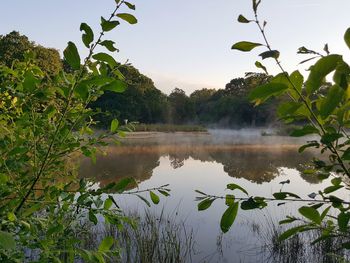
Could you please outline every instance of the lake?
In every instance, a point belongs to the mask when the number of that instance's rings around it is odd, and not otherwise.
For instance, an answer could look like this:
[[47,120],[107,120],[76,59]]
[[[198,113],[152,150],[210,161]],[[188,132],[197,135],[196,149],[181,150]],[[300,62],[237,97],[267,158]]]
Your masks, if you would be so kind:
[[[96,165],[88,159],[81,160],[80,175],[93,179],[103,185],[128,177],[136,178],[140,190],[168,184],[171,190],[169,198],[162,196],[159,204],[150,208],[155,214],[163,212],[169,215],[173,220],[181,222],[193,232],[195,244],[190,262],[275,262],[269,252],[275,226],[287,215],[296,215],[296,210],[302,203],[296,202],[282,204],[276,201],[270,202],[267,208],[261,210],[247,211],[240,210],[232,228],[227,234],[222,235],[219,224],[221,216],[226,207],[223,200],[216,200],[208,210],[198,212],[196,198],[200,195],[194,191],[199,190],[209,194],[222,196],[231,192],[237,197],[245,197],[244,193],[236,190],[232,191],[225,189],[227,184],[234,183],[244,187],[250,195],[257,196],[272,197],[272,193],[282,190],[295,193],[306,199],[311,199],[306,195],[324,188],[327,184],[310,175],[301,173],[316,153],[312,152],[298,153],[298,147],[309,138],[300,139],[276,136],[261,136],[261,130],[210,130],[209,133],[136,133],[121,140],[121,144],[106,148],[107,155],[98,156]],[[132,196],[121,196],[117,198],[122,209],[137,211],[142,214],[148,208],[139,198]],[[281,181],[291,180],[289,184],[281,184]],[[145,192],[143,196],[149,199],[149,195]]]

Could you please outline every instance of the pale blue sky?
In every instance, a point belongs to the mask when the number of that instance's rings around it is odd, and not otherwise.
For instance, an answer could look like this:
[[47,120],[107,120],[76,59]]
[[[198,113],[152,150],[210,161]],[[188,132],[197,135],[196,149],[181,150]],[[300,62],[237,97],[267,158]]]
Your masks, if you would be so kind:
[[[133,26],[124,23],[116,30],[108,34],[107,38],[114,40],[121,51],[114,56],[122,62],[127,59],[143,73],[152,78],[158,88],[168,94],[174,87],[183,88],[189,95],[194,89],[205,88],[223,88],[232,78],[243,76],[246,71],[256,71],[254,64],[261,49],[250,54],[229,50],[232,44],[240,40],[261,41],[261,37],[253,24],[240,24],[235,20],[240,13],[248,17],[252,16],[251,0],[129,0],[137,5],[135,14],[140,22]],[[268,21],[267,32],[273,47],[281,51],[281,59],[288,70],[293,70],[304,57],[295,55],[297,48],[303,45],[321,51],[324,44],[328,43],[331,51],[347,54],[345,58],[349,61],[350,53],[343,41],[343,34],[350,25],[350,0],[263,0],[260,12],[261,18]],[[26,35],[32,40],[47,47],[54,47],[62,51],[69,40],[75,41],[82,53],[86,52],[80,40],[79,26],[82,21],[90,24],[97,32],[101,15],[108,17],[114,5],[114,0],[31,0],[5,0],[1,2],[0,34],[5,34],[13,30],[17,30]],[[266,63],[273,73],[276,68],[273,64]]]

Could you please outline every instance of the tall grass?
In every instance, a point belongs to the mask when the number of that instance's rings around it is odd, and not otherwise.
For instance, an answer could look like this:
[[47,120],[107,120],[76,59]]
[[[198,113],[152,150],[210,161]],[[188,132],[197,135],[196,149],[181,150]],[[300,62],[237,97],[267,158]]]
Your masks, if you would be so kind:
[[277,239],[287,228],[283,227],[273,220],[271,216],[266,216],[266,222],[264,222],[262,227],[256,223],[251,223],[251,230],[260,240],[264,244],[261,248],[261,252],[265,257],[264,262],[295,263],[313,263],[318,262],[329,263],[350,262],[350,254],[341,248],[341,244],[345,241],[340,238],[334,238],[321,241],[313,245],[311,242],[318,238],[321,234],[319,230],[308,231],[301,233],[281,242]]
[[183,263],[192,262],[193,249],[194,243],[194,236],[192,230],[188,231],[184,221],[178,222],[170,216],[165,215],[163,211],[158,216],[147,210],[142,216],[134,212],[127,215],[134,221],[127,224],[123,224],[123,227],[119,229],[112,225],[106,224],[100,224],[100,226],[80,237],[87,246],[91,249],[97,248],[100,241],[107,236],[113,236],[117,241],[117,248],[120,256],[117,258],[112,258],[110,262],[125,263]]

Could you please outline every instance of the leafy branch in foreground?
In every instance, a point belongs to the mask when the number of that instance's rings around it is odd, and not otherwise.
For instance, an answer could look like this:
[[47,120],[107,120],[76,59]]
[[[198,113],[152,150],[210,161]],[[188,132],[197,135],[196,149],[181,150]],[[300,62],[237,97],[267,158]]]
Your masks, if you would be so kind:
[[[289,74],[284,68],[279,58],[280,52],[272,48],[265,33],[266,21],[261,22],[258,17],[258,10],[262,0],[252,0],[254,19],[249,19],[242,15],[238,16],[238,22],[246,24],[255,23],[263,37],[263,43],[258,43],[246,41],[241,41],[233,45],[231,49],[248,52],[256,48],[267,48],[260,55],[262,59],[273,59],[281,70],[280,74],[272,77],[269,83],[258,87],[250,93],[249,97],[257,106],[273,97],[282,97],[284,102],[280,104],[277,111],[279,118],[288,124],[292,123],[301,124],[300,128],[294,130],[290,136],[299,137],[312,134],[315,138],[300,147],[299,152],[312,148],[320,149],[323,159],[313,158],[312,169],[308,169],[304,174],[314,174],[323,180],[332,176],[331,185],[317,193],[311,193],[309,197],[314,198],[318,195],[321,200],[312,200],[311,204],[302,207],[298,210],[302,217],[303,225],[298,225],[288,230],[280,236],[279,241],[288,238],[298,233],[315,229],[319,229],[321,234],[313,243],[327,239],[341,236],[343,240],[342,248],[350,249],[350,236],[348,231],[350,219],[350,204],[340,196],[330,194],[340,189],[347,189],[347,183],[350,176],[349,166],[350,156],[350,138],[347,131],[350,127],[349,101],[350,81],[350,67],[343,59],[342,55],[330,53],[327,44],[324,49],[325,55],[303,47],[299,48],[298,53],[313,56],[300,63],[305,63],[319,57],[314,65],[310,66],[308,78],[304,81],[304,76],[297,70]],[[222,216],[221,225],[223,232],[227,232],[228,228],[232,225],[237,213],[236,205],[240,202],[241,209],[253,209],[266,207],[268,201],[277,200],[296,201],[304,201],[294,193],[284,192],[273,193],[274,198],[258,197],[250,197],[244,201],[235,198],[231,195],[226,195],[225,199],[228,208]],[[217,197],[198,192],[200,194],[198,208],[200,210],[207,209]],[[345,42],[350,49],[350,27],[344,35]],[[288,217],[280,224],[295,223],[296,217]],[[267,73],[266,67],[258,60],[255,65]],[[326,77],[333,72],[332,82],[326,82]],[[325,210],[320,208],[329,203]],[[239,189],[244,192],[240,187],[234,186],[234,189]]]
[[[111,122],[110,131],[105,134],[94,134],[93,128],[96,123],[94,118],[97,113],[89,108],[90,104],[107,91],[116,92],[123,92],[127,86],[119,69],[121,65],[111,54],[103,52],[95,53],[96,47],[101,47],[112,53],[117,51],[114,41],[104,38],[106,33],[116,28],[122,20],[134,25],[138,20],[131,14],[119,11],[123,8],[134,10],[136,6],[125,1],[116,0],[114,10],[108,19],[101,18],[101,30],[96,39],[93,31],[87,23],[81,23],[82,41],[88,52],[87,57],[82,60],[75,44],[70,41],[63,53],[68,68],[47,79],[43,69],[39,67],[34,53],[30,51],[25,54],[23,61],[13,61],[10,67],[0,63],[0,162],[0,262],[21,262],[25,261],[46,262],[73,262],[79,258],[87,262],[103,262],[117,259],[119,254],[116,240],[110,237],[103,239],[96,250],[91,250],[86,242],[79,238],[91,229],[85,228],[83,222],[88,220],[94,224],[104,223],[122,227],[123,222],[132,224],[131,220],[124,216],[118,205],[117,194],[130,193],[126,190],[137,185],[132,178],[99,188],[85,180],[78,180],[74,162],[82,153],[96,163],[96,156],[107,143],[107,137],[117,138],[123,135],[123,128],[116,119]],[[168,196],[169,189],[164,186],[150,190],[150,199],[155,203],[159,203],[159,198],[155,191]]]

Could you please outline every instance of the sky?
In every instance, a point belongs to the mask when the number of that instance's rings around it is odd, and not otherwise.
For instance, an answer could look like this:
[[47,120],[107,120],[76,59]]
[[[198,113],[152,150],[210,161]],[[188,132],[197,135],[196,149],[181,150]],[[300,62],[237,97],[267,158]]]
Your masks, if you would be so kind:
[[[241,24],[236,21],[239,14],[252,18],[251,0],[129,0],[137,6],[134,14],[138,19],[138,24],[134,25],[123,23],[115,30],[105,35],[107,39],[115,41],[120,51],[113,56],[122,63],[127,60],[155,82],[157,88],[168,94],[176,87],[183,89],[188,95],[196,89],[207,88],[223,89],[231,79],[244,76],[245,72],[259,71],[254,66],[255,61],[260,60],[258,54],[266,50],[259,48],[248,54],[230,49],[233,43],[240,41],[262,42],[262,38],[254,24]],[[273,49],[278,49],[281,53],[281,61],[288,71],[299,69],[305,74],[307,65],[297,66],[306,57],[296,54],[297,49],[302,46],[321,51],[327,42],[331,52],[343,54],[346,60],[350,62],[350,53],[343,40],[344,33],[350,25],[350,0],[263,0],[259,12],[261,20],[267,20],[266,32]],[[46,47],[54,47],[62,53],[69,40],[75,42],[82,56],[88,54],[81,42],[80,23],[85,21],[98,33],[99,29],[100,16],[108,17],[113,10],[115,0],[31,0],[2,0],[0,12],[0,36],[15,30],[26,35],[32,40]],[[278,69],[272,61],[262,61],[269,69],[269,73],[278,73]]]

